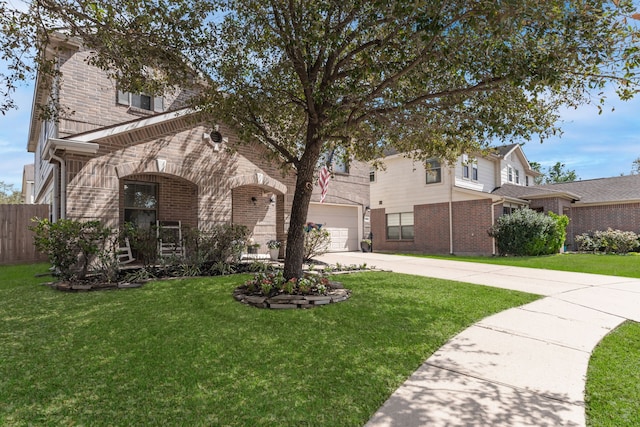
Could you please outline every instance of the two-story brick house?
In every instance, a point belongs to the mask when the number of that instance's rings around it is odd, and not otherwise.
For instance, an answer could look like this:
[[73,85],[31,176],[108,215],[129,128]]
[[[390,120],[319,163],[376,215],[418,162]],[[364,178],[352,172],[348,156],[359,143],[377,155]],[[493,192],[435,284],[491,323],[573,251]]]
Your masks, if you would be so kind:
[[[58,82],[49,82],[40,74],[37,79],[27,149],[35,155],[35,203],[51,204],[52,219],[99,219],[114,228],[128,221],[144,228],[158,221],[180,221],[183,225],[205,229],[221,222],[247,225],[256,242],[262,244],[271,239],[285,240],[295,181],[293,173],[283,175],[277,165],[267,159],[267,148],[257,143],[241,144],[231,128],[222,123],[197,121],[192,110],[185,108],[185,101],[192,93],[181,91],[154,96],[119,91],[116,83],[105,72],[86,63],[89,54],[79,42],[59,37],[46,53],[55,56],[62,76]],[[315,188],[309,215],[309,221],[325,224],[333,236],[332,250],[355,250],[364,232],[364,212],[369,203],[368,165],[353,161],[347,170],[334,174],[324,204],[319,203],[319,190]],[[41,119],[37,108],[47,102],[52,94],[66,112],[57,121]]]
[[492,255],[496,253],[494,241],[487,233],[497,217],[522,207],[527,207],[540,212],[550,212],[567,215],[570,221],[567,230],[566,248],[576,250],[575,236],[609,228],[640,233],[640,175],[635,175],[542,185],[534,185],[534,179],[541,174],[532,169],[520,145],[513,144],[495,148],[486,155],[462,155],[451,165],[441,164],[436,158],[423,163],[414,161],[400,154],[392,154],[383,159],[386,170],[370,170],[371,194],[371,225],[374,249],[378,251],[398,251],[447,254],[469,254]]
[[532,169],[519,144],[513,144],[495,148],[486,155],[464,155],[459,157],[455,164],[446,164],[438,159],[432,159],[424,163],[416,161],[402,154],[394,153],[384,158],[385,170],[370,170],[371,194],[371,225],[374,249],[382,251],[471,254],[495,254],[494,241],[486,234],[498,215],[529,204],[526,200],[514,197],[493,194],[494,190],[506,183],[521,187],[532,185],[539,173]]

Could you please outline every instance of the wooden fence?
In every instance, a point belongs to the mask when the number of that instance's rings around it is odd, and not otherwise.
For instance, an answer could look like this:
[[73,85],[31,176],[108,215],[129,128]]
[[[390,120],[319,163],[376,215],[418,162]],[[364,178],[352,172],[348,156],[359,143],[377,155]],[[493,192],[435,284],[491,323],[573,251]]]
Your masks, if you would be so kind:
[[49,205],[26,205],[0,204],[0,265],[46,261],[47,257],[36,250],[33,241],[33,232],[28,229],[32,224],[31,219],[34,217],[45,218],[49,218]]

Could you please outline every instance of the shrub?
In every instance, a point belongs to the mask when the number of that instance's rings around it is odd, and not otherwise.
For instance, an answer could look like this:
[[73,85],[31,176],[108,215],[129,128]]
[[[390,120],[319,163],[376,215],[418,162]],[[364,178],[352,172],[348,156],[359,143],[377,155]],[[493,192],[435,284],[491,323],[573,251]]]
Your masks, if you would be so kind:
[[331,240],[329,231],[321,229],[321,226],[310,227],[308,224],[305,228],[304,245],[304,253],[303,257],[304,261],[308,261],[317,256],[323,255],[328,251]]
[[146,267],[157,264],[158,256],[158,247],[157,230],[155,226],[146,228],[137,228],[134,224],[126,223],[122,231],[122,238],[128,238],[130,243],[131,248],[134,253],[136,259],[143,263]]
[[111,262],[115,255],[112,237],[114,233],[97,220],[84,222],[66,219],[60,219],[53,223],[48,220],[35,218],[35,224],[29,228],[35,233],[34,244],[39,251],[46,253],[50,261],[64,280],[85,279],[91,263],[98,255],[102,260],[102,264],[113,265]]
[[587,233],[574,237],[579,251],[590,252],[597,252],[623,254],[636,250],[640,246],[638,240],[638,236],[635,232],[616,230],[609,228],[605,231],[596,231],[592,234]]
[[241,225],[223,224],[213,226],[210,230],[186,229],[183,233],[183,243],[185,250],[185,259],[180,261],[183,267],[188,266],[191,271],[199,270],[203,272],[208,271],[212,273],[219,271],[219,266],[223,263],[237,262],[245,243],[248,232],[247,227]]
[[527,208],[517,210],[509,215],[504,215],[498,218],[495,225],[489,231],[489,235],[496,239],[498,250],[501,255],[534,256],[556,253],[562,246],[566,233],[567,217],[563,215],[546,215]]

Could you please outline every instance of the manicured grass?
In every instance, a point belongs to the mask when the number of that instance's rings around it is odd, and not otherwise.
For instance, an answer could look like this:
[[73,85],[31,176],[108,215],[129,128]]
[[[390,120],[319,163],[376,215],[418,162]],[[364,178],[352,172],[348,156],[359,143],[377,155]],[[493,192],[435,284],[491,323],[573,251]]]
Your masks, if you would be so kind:
[[66,294],[34,283],[33,273],[46,270],[46,266],[32,267],[0,267],[0,425],[188,425],[267,425],[362,426],[394,390],[436,349],[469,325],[493,313],[535,300],[538,296],[455,282],[381,272],[369,272],[340,276],[340,280],[354,292],[349,301],[308,310],[269,311],[245,306],[233,300],[230,293],[246,276],[182,279],[150,283],[139,289]]
[[640,278],[640,256],[636,254],[619,255],[589,254],[566,253],[546,256],[528,257],[516,257],[448,256],[409,254],[402,254],[413,256],[483,263],[555,270],[580,272],[627,277]]
[[640,324],[628,321],[606,336],[596,348],[591,358],[588,370],[586,392],[587,414],[588,425],[595,427],[609,427],[640,426]]

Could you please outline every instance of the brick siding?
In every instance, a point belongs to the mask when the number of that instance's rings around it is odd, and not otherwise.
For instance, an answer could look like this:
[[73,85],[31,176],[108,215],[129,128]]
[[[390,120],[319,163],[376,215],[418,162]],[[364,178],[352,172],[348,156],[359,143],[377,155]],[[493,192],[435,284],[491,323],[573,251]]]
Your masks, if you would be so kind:
[[[374,209],[371,213],[371,226],[374,234],[373,245],[375,251],[395,252],[399,251],[440,254],[446,254],[450,253],[449,218],[449,203],[414,205],[414,239],[409,241],[386,240],[386,209]],[[452,203],[453,235],[453,252],[460,254],[478,254],[491,255],[493,251],[493,239],[486,233],[491,225],[491,200],[475,200],[471,201],[456,202]]]

